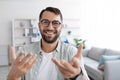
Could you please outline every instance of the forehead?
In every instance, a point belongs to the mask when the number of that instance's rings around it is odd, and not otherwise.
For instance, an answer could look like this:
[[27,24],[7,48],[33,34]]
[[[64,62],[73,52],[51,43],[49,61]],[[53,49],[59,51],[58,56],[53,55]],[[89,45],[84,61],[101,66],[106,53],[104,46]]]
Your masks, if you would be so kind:
[[61,15],[56,15],[55,13],[48,11],[44,11],[46,12],[43,12],[41,19],[47,19],[52,21],[53,20],[57,20],[61,21],[60,16]]

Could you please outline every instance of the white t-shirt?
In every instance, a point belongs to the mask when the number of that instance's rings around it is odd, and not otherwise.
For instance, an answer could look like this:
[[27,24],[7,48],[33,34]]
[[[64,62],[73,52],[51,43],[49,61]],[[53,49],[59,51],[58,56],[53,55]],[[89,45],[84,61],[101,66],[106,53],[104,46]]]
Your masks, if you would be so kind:
[[40,66],[37,78],[37,80],[57,80],[57,69],[55,65],[51,59],[52,59],[53,55],[52,53],[45,53],[45,51],[42,57],[42,62]]

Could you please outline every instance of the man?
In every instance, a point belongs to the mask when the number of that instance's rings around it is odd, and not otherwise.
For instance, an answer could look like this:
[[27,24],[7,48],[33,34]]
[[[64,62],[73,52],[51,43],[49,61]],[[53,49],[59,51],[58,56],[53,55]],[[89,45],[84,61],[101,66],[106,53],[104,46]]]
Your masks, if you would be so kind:
[[[82,45],[79,46],[78,49],[75,47],[69,44],[66,44],[58,39],[61,32],[63,26],[62,21],[63,23],[63,19],[61,11],[59,9],[52,7],[47,7],[46,9],[42,10],[39,16],[39,22],[38,24],[42,37],[41,41],[39,43],[35,43],[31,45],[24,47],[25,51],[26,52],[30,52],[23,58],[24,53],[22,52],[16,57],[14,48],[11,49],[12,53],[12,59],[13,65],[11,71],[10,71],[8,76],[8,80],[20,80],[22,76],[24,76],[26,73],[26,79],[29,80],[89,80],[85,70],[83,61],[82,56]],[[36,54],[33,54],[34,53]]]

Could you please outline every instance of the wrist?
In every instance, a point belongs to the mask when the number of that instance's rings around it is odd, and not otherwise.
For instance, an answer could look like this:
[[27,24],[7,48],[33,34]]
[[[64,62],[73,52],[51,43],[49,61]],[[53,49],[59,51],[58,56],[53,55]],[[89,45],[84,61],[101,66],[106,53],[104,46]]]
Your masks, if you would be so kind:
[[69,79],[72,80],[76,80],[76,79],[82,72],[81,68],[80,67],[80,72],[75,76]]
[[21,77],[16,77],[11,73],[13,72],[10,72],[7,77],[7,80],[21,80]]

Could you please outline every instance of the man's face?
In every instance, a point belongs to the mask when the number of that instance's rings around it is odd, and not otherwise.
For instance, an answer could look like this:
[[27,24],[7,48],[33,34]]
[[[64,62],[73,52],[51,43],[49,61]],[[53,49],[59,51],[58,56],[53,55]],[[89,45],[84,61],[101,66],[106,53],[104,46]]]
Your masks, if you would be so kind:
[[40,21],[38,25],[39,25],[39,27],[43,40],[48,43],[52,43],[56,41],[58,38],[60,34],[62,27],[61,20],[60,16],[48,11],[45,11],[42,15],[41,21]]

